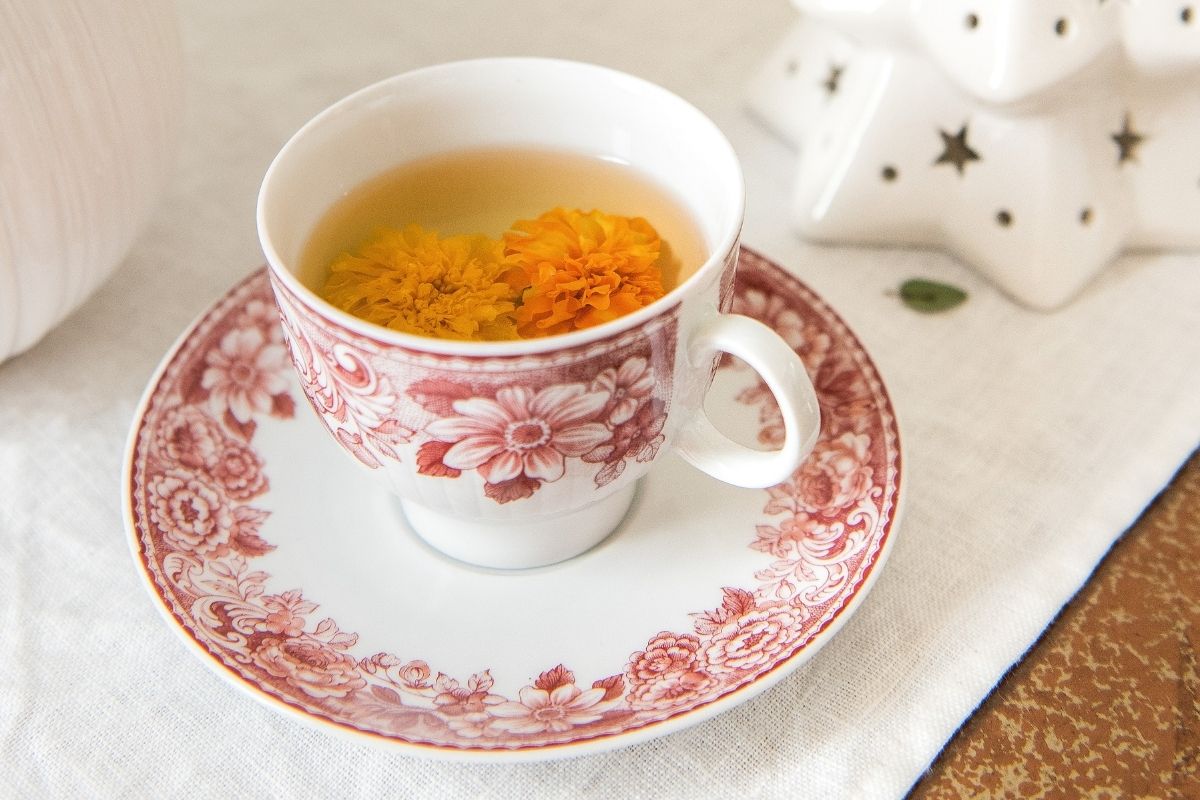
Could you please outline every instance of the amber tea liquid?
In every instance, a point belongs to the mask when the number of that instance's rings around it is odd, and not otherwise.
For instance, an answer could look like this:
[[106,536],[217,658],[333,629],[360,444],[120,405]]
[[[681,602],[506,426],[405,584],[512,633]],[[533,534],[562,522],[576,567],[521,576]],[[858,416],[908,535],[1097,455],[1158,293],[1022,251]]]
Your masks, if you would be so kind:
[[647,219],[656,230],[672,258],[663,260],[663,285],[669,292],[702,265],[710,252],[701,232],[684,205],[663,188],[629,166],[605,159],[557,151],[515,148],[470,150],[438,155],[407,163],[360,184],[332,206],[317,223],[301,255],[298,276],[308,287],[318,291],[327,278],[330,264],[341,254],[354,251],[385,228],[400,229],[413,222],[444,237],[463,234],[481,234],[498,239],[515,221],[534,218],[558,206]]

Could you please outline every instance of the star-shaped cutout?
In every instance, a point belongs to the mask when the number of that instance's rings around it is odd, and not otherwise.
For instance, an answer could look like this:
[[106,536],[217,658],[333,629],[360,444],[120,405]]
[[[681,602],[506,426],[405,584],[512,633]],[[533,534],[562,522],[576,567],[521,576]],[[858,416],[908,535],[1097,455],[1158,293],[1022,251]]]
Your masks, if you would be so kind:
[[1131,115],[1126,113],[1121,130],[1117,133],[1111,134],[1111,138],[1116,144],[1118,148],[1118,166],[1128,161],[1137,162],[1137,149],[1145,139],[1144,135],[1137,133],[1132,126]]
[[982,157],[967,144],[968,126],[964,123],[957,134],[952,135],[939,129],[944,149],[942,153],[935,161],[934,165],[946,163],[953,164],[960,175],[964,174],[966,164],[971,161],[980,161]]
[[829,95],[835,94],[839,87],[839,82],[844,71],[844,67],[836,64],[831,64],[828,76],[822,85],[826,90]]

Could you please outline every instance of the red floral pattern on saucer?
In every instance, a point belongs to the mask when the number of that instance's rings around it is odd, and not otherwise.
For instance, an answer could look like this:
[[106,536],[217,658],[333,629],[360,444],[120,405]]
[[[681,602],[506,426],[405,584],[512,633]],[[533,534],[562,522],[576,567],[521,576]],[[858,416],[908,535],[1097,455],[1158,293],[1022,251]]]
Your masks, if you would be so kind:
[[[317,615],[322,600],[270,574],[267,555],[287,544],[267,537],[274,453],[259,445],[260,424],[291,425],[297,384],[269,305],[272,294],[264,271],[252,275],[214,306],[181,341],[155,378],[131,436],[126,498],[135,554],[153,594],[178,629],[239,684],[305,717],[420,749],[483,758],[607,748],[668,731],[750,697],[813,654],[860,602],[892,539],[899,497],[901,465],[897,424],[886,391],[868,356],[838,317],[794,277],[752,251],[743,250],[733,309],[772,324],[801,355],[816,381],[825,420],[817,448],[789,481],[761,492],[761,515],[747,521],[740,545],[762,557],[739,586],[713,585],[711,606],[694,610],[689,627],[648,628],[641,649],[610,653],[607,668],[585,674],[565,663],[528,664],[526,685],[498,688],[486,652],[479,653],[477,668],[452,676],[415,653],[389,652],[387,642],[360,642],[353,619]],[[650,365],[634,356],[585,380],[536,392],[504,387],[487,397],[453,393],[470,387],[424,386],[439,418],[425,428],[435,444],[422,463],[431,473],[452,477],[455,470],[478,469],[489,482],[519,493],[536,489],[516,483],[554,480],[567,457],[601,465],[595,482],[615,479],[627,459],[649,460],[661,445],[662,409],[655,405]],[[302,353],[297,361],[313,370],[308,387],[338,386],[318,414],[356,436],[400,435],[367,404],[356,404],[354,389],[371,382],[350,353],[326,363]],[[778,413],[754,372],[730,360],[721,369],[743,385],[735,399],[757,415],[761,442],[777,441]],[[547,429],[524,430],[528,416]]]

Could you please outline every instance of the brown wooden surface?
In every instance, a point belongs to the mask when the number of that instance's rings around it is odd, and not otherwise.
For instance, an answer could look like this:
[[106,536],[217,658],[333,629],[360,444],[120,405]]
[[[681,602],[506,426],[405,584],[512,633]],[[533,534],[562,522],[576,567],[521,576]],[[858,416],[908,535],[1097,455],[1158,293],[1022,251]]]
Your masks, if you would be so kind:
[[909,796],[914,800],[950,798],[1200,798],[1200,467],[1198,452],[1111,551],[1086,586],[954,738]]

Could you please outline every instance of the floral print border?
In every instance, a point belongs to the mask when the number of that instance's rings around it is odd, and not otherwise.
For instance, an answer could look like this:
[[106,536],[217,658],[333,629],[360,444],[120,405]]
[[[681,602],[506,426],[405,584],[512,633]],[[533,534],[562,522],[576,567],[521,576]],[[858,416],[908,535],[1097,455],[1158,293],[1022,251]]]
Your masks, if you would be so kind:
[[625,469],[627,457],[644,463],[653,459],[664,440],[662,432],[666,419],[665,402],[654,395],[657,385],[655,373],[647,358],[639,355],[600,370],[588,383],[558,383],[540,389],[518,384],[505,385],[484,396],[473,395],[471,387],[457,381],[421,381],[408,391],[431,412],[443,414],[423,429],[432,438],[419,447],[417,461],[420,474],[454,478],[467,469],[477,469],[484,479],[484,495],[502,504],[531,496],[543,483],[562,479],[568,457],[601,466],[592,479],[599,488],[615,480]]
[[[764,515],[748,545],[768,558],[749,587],[724,587],[715,607],[694,613],[691,631],[659,631],[608,674],[582,679],[564,664],[551,665],[511,697],[498,693],[488,668],[460,678],[444,674],[422,660],[359,651],[357,635],[315,614],[319,606],[299,590],[278,591],[253,561],[274,547],[258,535],[268,514],[253,503],[269,490],[269,467],[253,447],[257,421],[268,415],[285,420],[293,414],[283,349],[266,276],[260,272],[237,287],[201,321],[177,351],[153,391],[137,428],[130,486],[136,548],[157,596],[192,639],[247,684],[311,715],[400,742],[457,750],[486,751],[546,747],[626,733],[710,704],[758,681],[796,656],[845,609],[875,565],[892,531],[900,479],[899,440],[889,401],[871,362],[844,324],[802,284],[755,253],[744,249],[733,310],[761,319],[786,337],[815,376],[825,422],[816,450],[789,481],[765,491]],[[570,435],[578,455],[609,466],[661,444],[643,418],[630,437],[615,431],[654,407],[641,399],[643,365],[632,358],[588,384],[540,400],[575,407],[557,422],[563,431],[595,424],[581,419],[604,419],[608,438],[595,427]],[[535,393],[501,395],[500,389],[486,407],[477,400],[457,406],[430,433],[448,445],[435,459],[444,469],[479,468],[498,457],[492,428],[469,423],[477,417],[494,420],[540,401]],[[768,393],[745,371],[748,384],[737,400],[758,410],[762,442],[778,438],[778,414]],[[507,475],[519,467],[496,462],[493,474]],[[613,400],[618,385],[627,390],[622,400]]]
[[578,461],[575,474],[590,474],[596,490],[607,486],[624,472],[628,461],[646,463],[654,459],[663,442],[669,404],[675,340],[676,312],[669,312],[647,329],[646,337],[625,334],[594,344],[543,355],[491,359],[500,369],[463,368],[455,358],[422,354],[419,359],[403,347],[390,347],[378,358],[379,344],[316,317],[278,281],[274,291],[288,313],[282,316],[284,339],[309,402],[335,438],[358,460],[374,470],[412,457],[421,475],[453,479],[472,469],[481,477],[483,495],[500,505],[532,497],[542,485],[563,479],[569,461]]

